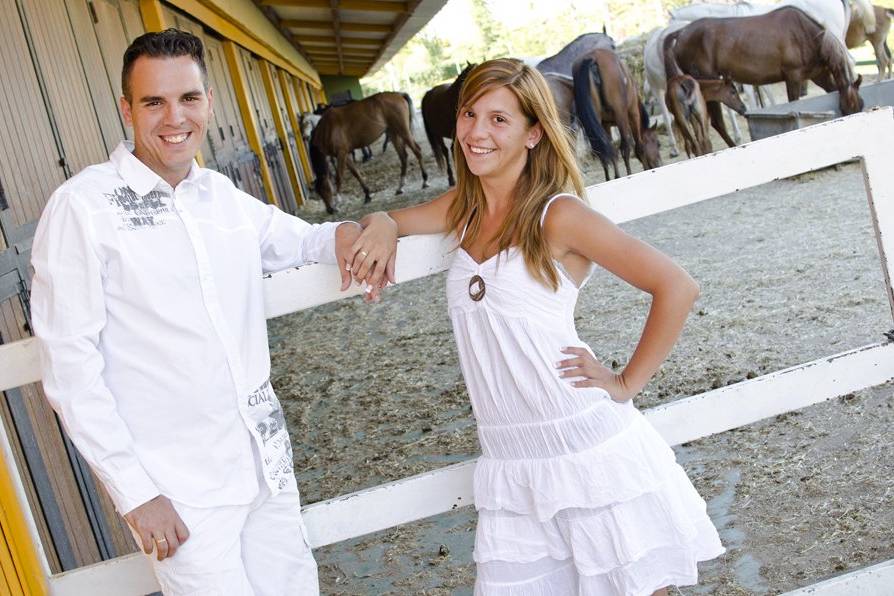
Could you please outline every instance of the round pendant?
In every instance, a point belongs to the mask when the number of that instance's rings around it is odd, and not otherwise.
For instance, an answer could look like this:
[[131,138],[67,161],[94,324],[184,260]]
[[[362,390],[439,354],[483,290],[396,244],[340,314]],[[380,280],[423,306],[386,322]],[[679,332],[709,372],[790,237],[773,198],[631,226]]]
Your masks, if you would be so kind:
[[470,280],[469,285],[469,294],[471,299],[476,302],[482,300],[486,291],[485,283],[482,277],[478,275],[474,275]]

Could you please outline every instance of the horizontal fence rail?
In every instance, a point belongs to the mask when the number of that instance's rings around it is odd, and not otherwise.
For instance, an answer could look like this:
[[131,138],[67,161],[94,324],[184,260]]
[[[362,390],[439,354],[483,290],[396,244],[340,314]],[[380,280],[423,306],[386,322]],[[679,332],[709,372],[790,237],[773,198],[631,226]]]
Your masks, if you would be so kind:
[[[890,264],[885,254],[894,233],[894,171],[889,166],[891,141],[894,137],[894,120],[890,107],[843,118],[591,187],[587,194],[588,202],[618,224],[850,160],[861,159],[871,214],[876,233],[889,306],[894,311]],[[879,343],[834,355],[653,408],[644,413],[670,445],[694,440],[892,380],[894,373],[894,343]],[[469,461],[307,506],[303,511],[313,546],[322,546],[452,510],[472,503],[471,477],[474,463]],[[339,272],[332,266],[312,265],[267,276],[264,283],[267,317],[279,316],[361,293],[358,288],[339,293]],[[54,594],[141,594],[158,589],[145,558],[138,553],[51,577]],[[419,236],[401,239],[397,259],[397,283],[440,272],[448,266],[455,243],[444,236]],[[34,339],[0,346],[0,390],[38,381],[40,374]],[[861,586],[860,594],[875,594],[865,586],[892,576],[894,561],[848,575],[860,578],[841,585]],[[843,594],[825,591],[795,593]]]

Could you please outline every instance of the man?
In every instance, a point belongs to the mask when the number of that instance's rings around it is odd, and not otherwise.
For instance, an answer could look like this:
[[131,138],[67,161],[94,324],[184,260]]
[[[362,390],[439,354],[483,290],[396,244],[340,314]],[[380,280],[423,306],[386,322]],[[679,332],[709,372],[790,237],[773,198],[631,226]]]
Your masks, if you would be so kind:
[[213,103],[199,38],[173,29],[138,37],[124,54],[122,110],[134,133],[133,147],[122,142],[105,163],[86,168],[55,191],[41,218],[33,243],[32,313],[35,331],[40,341],[46,393],[76,446],[100,478],[146,554],[154,553],[153,566],[165,594],[318,594],[317,572],[300,516],[299,497],[282,410],[269,382],[270,367],[262,290],[262,274],[315,261],[340,265],[343,290],[350,285],[352,263],[358,276],[377,286],[391,254],[368,255],[355,244],[361,229],[353,222],[311,225],[241,192],[224,175],[197,167],[193,159],[204,138]]

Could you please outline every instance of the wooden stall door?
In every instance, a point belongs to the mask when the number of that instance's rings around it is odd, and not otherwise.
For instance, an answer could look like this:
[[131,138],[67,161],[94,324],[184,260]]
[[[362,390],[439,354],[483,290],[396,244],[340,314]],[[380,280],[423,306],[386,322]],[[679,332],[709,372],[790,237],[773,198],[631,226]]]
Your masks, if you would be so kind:
[[256,58],[247,51],[240,49],[241,56],[249,90],[251,104],[254,110],[264,149],[264,154],[270,168],[276,194],[280,201],[283,210],[293,214],[297,214],[297,206],[294,193],[289,179],[283,154],[283,148],[280,144],[276,130],[270,105],[264,87],[260,70],[261,66]]
[[[58,0],[37,2],[32,0],[0,0],[0,56],[0,206],[0,342],[14,341],[31,336],[28,302],[31,240],[40,214],[51,192],[70,175],[88,164],[106,160],[104,129],[96,112],[101,94],[92,95],[85,68],[100,73],[108,86],[97,44],[90,50],[89,39],[97,42],[84,5]],[[130,539],[103,492],[98,490],[90,472],[65,437],[38,384],[4,392],[0,401],[0,417],[7,430],[48,562],[54,572],[97,562],[132,550]],[[117,120],[117,111],[104,115],[106,123]]]

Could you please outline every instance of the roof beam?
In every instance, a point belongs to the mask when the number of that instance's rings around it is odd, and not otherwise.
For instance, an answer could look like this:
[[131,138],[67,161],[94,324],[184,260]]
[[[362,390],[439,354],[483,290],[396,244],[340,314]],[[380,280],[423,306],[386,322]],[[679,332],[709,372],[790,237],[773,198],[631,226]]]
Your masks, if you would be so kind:
[[[341,22],[341,32],[385,33],[387,34],[392,33],[392,28],[387,25]],[[285,19],[281,21],[282,25],[289,28],[324,29],[333,29],[333,23],[329,21]]]
[[[334,36],[292,36],[293,40],[303,46],[309,47],[320,44],[335,44],[336,41]],[[342,35],[342,44],[345,46],[363,46],[377,48],[381,45],[383,40],[356,38],[349,37]]]
[[[339,0],[337,8],[341,10],[350,10],[374,12],[387,12],[396,13],[409,11],[409,2],[403,1],[396,1],[390,2],[363,0]],[[261,6],[277,6],[311,8],[331,8],[330,0],[260,0]]]
[[333,27],[335,34],[339,68],[339,72],[343,74],[344,68],[344,59],[342,54],[341,37],[341,17],[338,8],[339,0],[331,0],[331,8]]

